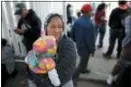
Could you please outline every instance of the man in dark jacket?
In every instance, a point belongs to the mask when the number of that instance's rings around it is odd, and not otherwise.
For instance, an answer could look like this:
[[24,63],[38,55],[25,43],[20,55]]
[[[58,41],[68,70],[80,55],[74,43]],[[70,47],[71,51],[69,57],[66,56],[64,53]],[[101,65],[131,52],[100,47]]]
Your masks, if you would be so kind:
[[89,70],[87,69],[88,63],[89,58],[91,53],[95,54],[94,53],[95,49],[95,25],[94,27],[93,23],[90,18],[91,18],[92,13],[92,9],[91,5],[87,4],[85,4],[81,9],[81,11],[83,15],[84,16],[82,16],[76,20],[72,28],[71,34],[71,38],[76,42],[76,44],[78,51],[79,56],[81,57],[79,66],[78,67],[76,70],[76,72],[74,74],[74,79],[78,79],[77,78],[80,74],[81,73],[89,73]]
[[126,6],[127,1],[120,1],[118,2],[119,6],[120,7],[115,8],[111,13],[109,20],[109,25],[111,29],[110,30],[109,45],[107,52],[103,54],[104,57],[109,58],[110,58],[111,55],[113,51],[115,44],[116,39],[118,39],[117,55],[117,58],[119,58],[121,53],[122,45],[122,41],[124,37],[124,26],[122,24],[122,20],[124,16],[127,11],[128,8]]
[[22,3],[18,3],[16,6],[16,10],[15,15],[19,15],[21,17],[18,23],[17,29],[15,31],[17,34],[25,36],[24,37],[23,42],[25,46],[27,51],[30,51],[32,49],[32,45],[35,40],[40,36],[41,28],[41,22],[39,18],[36,14],[32,9],[28,10],[27,10],[26,6]]

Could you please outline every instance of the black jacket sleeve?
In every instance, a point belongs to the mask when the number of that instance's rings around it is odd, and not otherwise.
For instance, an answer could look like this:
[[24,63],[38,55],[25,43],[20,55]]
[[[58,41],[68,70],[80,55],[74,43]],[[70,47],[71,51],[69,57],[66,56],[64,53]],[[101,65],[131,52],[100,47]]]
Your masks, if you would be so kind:
[[114,10],[113,10],[110,15],[109,18],[109,26],[112,27],[113,27],[112,24],[113,19],[114,15]]
[[71,79],[76,65],[76,58],[77,58],[75,46],[72,40],[70,39],[65,39],[61,41],[59,47],[58,59],[56,69],[57,71],[62,84],[63,85],[64,84]]
[[23,21],[22,19],[23,18],[19,19],[17,26],[18,29],[20,29],[22,25]]
[[31,28],[29,28],[24,32],[24,36],[28,38],[31,38],[36,39],[40,36],[41,28],[41,21],[37,16],[33,16],[31,20]]

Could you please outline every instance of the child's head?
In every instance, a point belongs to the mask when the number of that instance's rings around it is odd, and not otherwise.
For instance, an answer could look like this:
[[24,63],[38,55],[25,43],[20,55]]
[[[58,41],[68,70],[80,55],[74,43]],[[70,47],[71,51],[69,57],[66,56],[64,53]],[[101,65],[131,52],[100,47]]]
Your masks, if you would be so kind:
[[52,36],[45,36],[41,37],[37,40],[35,41],[33,45],[33,49],[36,53],[41,54],[48,54],[52,56],[56,54],[56,41],[54,37]]

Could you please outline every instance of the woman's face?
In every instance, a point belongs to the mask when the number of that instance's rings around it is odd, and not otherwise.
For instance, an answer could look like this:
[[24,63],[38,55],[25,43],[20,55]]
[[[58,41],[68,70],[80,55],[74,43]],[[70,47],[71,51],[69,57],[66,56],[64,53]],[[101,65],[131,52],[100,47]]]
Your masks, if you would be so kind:
[[47,27],[47,34],[55,37],[56,39],[57,40],[58,40],[63,31],[63,25],[62,20],[58,17],[54,17],[54,19],[53,17]]

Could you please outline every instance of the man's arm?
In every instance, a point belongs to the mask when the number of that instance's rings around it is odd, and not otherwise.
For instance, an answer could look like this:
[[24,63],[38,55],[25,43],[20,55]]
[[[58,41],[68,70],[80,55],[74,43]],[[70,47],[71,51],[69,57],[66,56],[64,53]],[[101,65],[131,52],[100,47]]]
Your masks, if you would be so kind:
[[114,19],[113,18],[114,14],[114,10],[113,9],[109,17],[109,26],[112,27],[112,22]]
[[72,40],[75,41],[76,41],[75,38],[75,31],[77,27],[77,25],[75,21],[71,29],[71,34],[70,32]]

